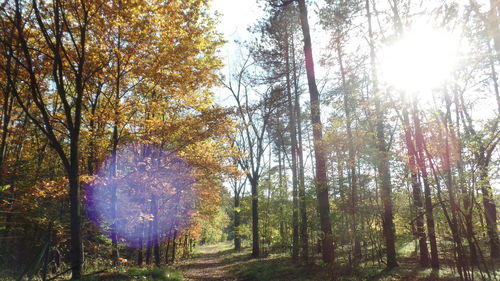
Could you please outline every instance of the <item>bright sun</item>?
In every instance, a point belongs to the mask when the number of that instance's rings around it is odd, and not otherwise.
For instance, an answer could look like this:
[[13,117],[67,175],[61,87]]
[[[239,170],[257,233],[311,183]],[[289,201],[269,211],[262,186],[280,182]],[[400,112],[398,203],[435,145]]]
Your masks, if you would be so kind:
[[394,43],[385,47],[378,55],[380,66],[380,76],[383,82],[398,89],[410,94],[430,94],[432,89],[440,85],[449,79],[454,68],[457,64],[459,42],[458,37],[452,33],[427,27],[419,26],[407,32],[401,39]]

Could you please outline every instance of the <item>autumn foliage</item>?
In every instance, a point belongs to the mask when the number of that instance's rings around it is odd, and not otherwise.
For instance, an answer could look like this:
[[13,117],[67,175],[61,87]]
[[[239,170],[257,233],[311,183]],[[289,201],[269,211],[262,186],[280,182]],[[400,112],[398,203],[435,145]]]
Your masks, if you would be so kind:
[[[89,266],[98,260],[92,258],[110,255],[109,230],[120,233],[117,247],[124,250],[127,258],[139,255],[136,249],[144,247],[147,263],[154,243],[146,237],[140,246],[137,236],[140,231],[154,238],[157,248],[159,241],[175,259],[175,243],[181,243],[186,249],[200,233],[200,220],[209,218],[214,214],[231,150],[226,150],[226,136],[233,126],[226,111],[214,104],[212,89],[218,82],[217,70],[223,66],[215,51],[224,43],[215,29],[215,18],[208,12],[208,1],[154,1],[131,0],[95,1],[62,0],[48,1],[15,1],[2,2],[0,9],[0,101],[2,105],[0,203],[2,224],[1,263],[12,265],[12,272],[21,272],[50,236],[50,255],[54,270],[72,268],[74,277],[79,278],[83,261]],[[134,246],[134,253],[124,246]],[[107,211],[116,205],[113,213]]]

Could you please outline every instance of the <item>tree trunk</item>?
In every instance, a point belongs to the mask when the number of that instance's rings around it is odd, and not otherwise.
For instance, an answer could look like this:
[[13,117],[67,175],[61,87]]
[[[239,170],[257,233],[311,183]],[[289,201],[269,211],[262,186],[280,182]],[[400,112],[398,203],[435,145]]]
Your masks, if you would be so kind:
[[152,225],[153,223],[152,232],[152,241],[154,249],[153,250],[155,265],[158,266],[160,265],[160,252],[159,237],[160,233],[158,231],[158,204],[156,196],[153,196],[151,203],[152,212],[153,218]]
[[[169,263],[169,253],[170,245],[171,241],[169,237],[166,243],[165,256],[165,264],[168,265]],[[170,232],[167,234],[170,235]]]
[[240,201],[239,194],[235,192],[234,203],[234,210],[235,208],[234,215],[234,244],[236,252],[241,250],[241,242],[240,229],[239,231],[240,225]]
[[139,240],[138,255],[138,259],[137,264],[140,266],[142,266],[143,262],[143,249],[144,231],[144,222],[142,222],[140,227]]
[[151,263],[151,258],[152,244],[151,239],[152,241],[152,221],[148,221],[147,231],[146,236],[146,246],[145,261],[146,265],[150,265]]
[[470,280],[466,258],[463,251],[462,238],[460,233],[459,208],[456,197],[455,189],[453,182],[450,157],[451,153],[449,144],[450,142],[449,137],[451,134],[450,123],[451,125],[451,102],[449,96],[445,93],[446,111],[446,115],[443,119],[444,133],[444,137],[440,136],[445,143],[445,150],[442,155],[446,186],[447,184],[451,213],[451,218],[449,224],[455,246],[454,248],[457,259],[456,258],[458,272],[462,280]]
[[[111,158],[112,156],[111,166],[112,176],[115,180],[117,176],[117,157],[118,137],[119,115],[120,97],[121,75],[121,61],[119,52],[121,51],[121,28],[119,25],[117,28],[117,43],[116,50],[117,48],[116,59],[116,78],[115,83],[114,102],[114,119],[112,139],[112,147]],[[117,241],[116,223],[117,217],[116,218],[117,202],[117,188],[115,184],[111,190],[111,216],[112,220],[111,227],[112,253],[112,258],[118,259],[119,255]],[[118,9],[122,8],[121,7],[121,0],[118,0]]]
[[347,135],[348,155],[348,167],[350,170],[350,178],[351,196],[349,212],[351,216],[351,231],[354,244],[353,249],[354,263],[357,263],[361,257],[361,247],[357,221],[358,187],[356,169],[356,154],[352,132],[351,104],[351,92],[346,81],[346,75],[343,62],[343,57],[342,48],[339,35],[337,35],[336,46],[337,53],[341,75],[342,87],[344,95],[343,104],[344,102],[345,119],[345,123]]
[[70,145],[71,154],[70,158],[71,162],[68,173],[70,202],[70,221],[71,243],[71,248],[70,252],[72,271],[72,279],[80,279],[82,274],[82,262],[83,258],[82,245],[81,224],[80,205],[80,192],[79,169],[78,160],[79,162],[78,151],[78,146],[79,134],[73,132]]
[[[118,248],[117,243],[118,239],[117,234],[117,213],[116,215],[117,209],[117,184],[113,184],[111,188],[111,195],[110,199],[111,207],[111,213],[110,213],[112,221],[110,227],[112,247],[112,256],[115,260],[113,261],[116,262],[119,256]],[[114,148],[112,154],[112,161],[111,165],[113,168],[111,169],[112,173],[113,181],[117,180],[116,179],[116,160],[117,162],[116,155],[116,148]],[[116,131],[116,126],[115,129]]]
[[[4,172],[3,171],[3,162],[7,148],[7,142],[6,142],[9,130],[9,127],[14,97],[10,98],[10,89],[11,85],[7,84],[4,91],[4,102],[2,108],[2,131],[0,143],[0,173]],[[7,67],[11,66],[9,64]]]
[[[284,201],[287,195],[285,190],[283,188],[283,173],[282,162],[281,148],[282,148],[281,144],[281,140],[280,142],[277,146],[278,150],[278,185],[280,193],[280,200]],[[280,220],[279,231],[282,245],[284,245],[288,243],[285,230],[285,224],[284,209],[283,204],[280,204],[279,210],[280,214]],[[278,118],[278,123],[279,121],[279,116]],[[280,138],[282,137],[280,133]]]
[[338,185],[338,192],[340,199],[339,206],[341,213],[341,215],[339,219],[340,229],[345,230],[349,229],[349,222],[344,215],[348,213],[347,206],[348,208],[348,199],[346,198],[346,194],[344,170],[344,156],[340,148],[339,150],[336,151],[337,157],[337,163]]
[[[62,45],[64,35],[62,29],[65,10],[61,8],[61,3],[55,0],[53,12],[53,30],[50,35],[51,39],[44,38],[48,41],[52,39],[53,45],[50,56],[53,62],[52,82],[58,96],[64,104],[65,122],[69,136],[69,156],[63,148],[63,143],[56,137],[54,128],[49,116],[48,109],[40,93],[39,81],[37,81],[35,70],[35,63],[30,52],[30,47],[25,36],[25,25],[22,14],[25,8],[20,1],[15,1],[13,24],[17,32],[17,42],[24,57],[25,68],[29,75],[29,90],[35,104],[42,116],[42,120],[35,118],[30,113],[19,94],[15,89],[16,84],[9,75],[7,75],[13,94],[23,110],[37,127],[49,140],[51,145],[57,153],[63,164],[69,183],[70,221],[70,254],[72,279],[80,279],[82,274],[82,264],[83,260],[80,206],[79,155],[79,141],[81,125],[84,90],[84,69],[86,58],[86,36],[88,20],[88,10],[82,9],[81,19],[78,37],[78,43],[80,51],[77,55],[75,71],[71,75],[74,79],[74,89],[73,98],[69,100],[67,91],[63,81],[65,76]],[[36,15],[37,27],[43,32],[47,32],[38,8],[37,2],[33,1],[31,10]]]
[[413,114],[415,129],[415,133],[417,162],[420,170],[424,187],[425,207],[426,217],[426,221],[429,238],[431,253],[431,267],[434,269],[439,269],[439,261],[436,237],[435,230],[435,225],[433,213],[433,207],[427,169],[425,163],[425,158],[423,142],[423,135],[417,108],[414,102],[414,109]]
[[313,129],[313,142],[316,171],[315,180],[318,205],[318,209],[320,217],[320,226],[322,234],[322,257],[324,262],[328,264],[333,268],[334,256],[333,238],[330,217],[330,207],[328,195],[328,187],[326,169],[326,160],[322,140],[322,129],[320,108],[319,93],[317,87],[315,78],[311,39],[307,15],[307,8],[304,0],[298,0],[300,15],[301,25],[304,38],[304,48],[305,60],[308,84],[310,96],[311,118],[311,122]]
[[427,244],[422,215],[423,213],[423,206],[421,198],[421,190],[420,183],[418,180],[418,168],[416,158],[417,154],[411,132],[408,110],[407,112],[406,106],[403,110],[403,124],[407,149],[408,164],[410,173],[410,178],[412,189],[413,200],[416,210],[416,217],[415,217],[417,236],[419,243],[419,260],[420,266],[425,267],[429,266],[429,256]]
[[[460,130],[460,119],[461,113],[459,109],[462,105],[460,104],[459,93],[455,90],[454,97],[454,101],[456,109],[455,112],[456,117],[455,124],[457,133],[458,151],[457,164],[458,176],[457,181],[459,189],[460,190],[463,204],[463,215],[465,227],[465,233],[469,248],[470,261],[472,266],[479,265],[478,254],[476,248],[473,219],[473,215],[475,204],[471,204],[474,202],[474,188],[468,189],[466,182],[466,175],[464,174],[463,151],[462,138]],[[472,177],[472,186],[476,186],[476,177]]]
[[388,153],[385,149],[385,137],[383,131],[383,124],[378,123],[377,135],[379,154],[378,172],[380,180],[381,199],[383,204],[384,213],[383,214],[383,230],[386,246],[387,264],[387,268],[391,269],[398,266],[396,259],[395,236],[395,228],[393,220],[393,212],[391,190],[391,183],[388,156]]
[[373,41],[373,37],[370,7],[370,1],[366,0],[366,4],[365,6],[367,14],[369,33],[370,57],[373,87],[372,90],[375,96],[376,123],[376,138],[378,154],[377,157],[377,169],[379,177],[379,183],[384,211],[382,219],[383,221],[383,231],[386,244],[387,268],[391,269],[397,266],[395,244],[395,229],[393,219],[393,213],[391,193],[391,179],[389,167],[389,158],[387,145],[385,140],[384,123],[384,113],[382,110],[378,87],[377,75],[375,59],[375,49]]
[[259,225],[258,202],[258,179],[253,178],[249,180],[251,184],[252,204],[252,257],[258,257],[260,256],[259,237]]
[[286,74],[286,86],[288,109],[289,122],[288,126],[291,142],[291,153],[292,185],[292,256],[292,260],[294,263],[298,261],[299,253],[299,221],[298,198],[298,188],[297,165],[297,147],[296,124],[294,109],[292,98],[292,94],[290,74],[290,63],[289,46],[288,42],[289,38],[287,37],[285,60]]
[[292,57],[292,68],[294,89],[295,111],[297,125],[298,145],[297,143],[298,161],[298,170],[299,184],[298,188],[299,196],[300,228],[300,235],[302,250],[302,261],[307,264],[309,259],[308,242],[309,238],[308,234],[307,215],[307,210],[305,194],[305,187],[304,164],[302,140],[301,111],[298,81],[295,57],[295,49],[294,38],[292,35],[291,49]]
[[[113,184],[111,188],[111,196],[110,200],[111,206],[111,219],[112,219],[110,227],[112,246],[112,257],[116,260],[118,259],[119,255],[117,243],[118,239],[116,230],[117,226],[117,184]],[[119,121],[115,120],[113,128],[112,142],[111,161],[111,176],[114,182],[117,180],[117,163],[118,165],[117,158],[118,134],[118,122]],[[117,99],[119,99],[117,92]],[[114,113],[117,114],[117,112]],[[114,117],[117,118],[117,116]]]
[[87,149],[87,168],[88,174],[94,174],[97,167],[97,158],[96,153],[97,149],[96,138],[96,124],[95,119],[99,101],[99,97],[101,93],[102,82],[98,87],[96,94],[95,99],[90,101],[91,105],[90,104],[89,136],[89,143]]
[[172,243],[172,254],[171,263],[175,263],[176,255],[176,244],[177,234],[177,230],[174,230],[174,235],[172,241],[173,245]]
[[[7,175],[7,171],[3,170],[5,169],[3,164],[7,150],[7,142],[6,142],[8,134],[11,115],[13,102],[14,98],[13,97],[9,99],[10,95],[10,89],[11,85],[7,84],[4,91],[4,101],[2,109],[2,131],[0,145],[0,175]],[[15,178],[11,176],[9,177],[0,177],[0,186],[10,183],[9,194],[10,192],[10,200],[7,201],[10,206],[11,211],[14,205],[12,201],[15,200],[14,195],[14,186],[13,182]],[[12,213],[7,213],[5,220],[5,228],[3,232],[5,237],[8,237],[10,232],[12,219]],[[10,244],[4,239],[0,239],[0,248],[5,250],[4,254],[8,254],[7,248],[9,247],[2,245],[5,243]],[[9,62],[6,67],[10,69],[10,58]],[[11,74],[7,71],[6,71],[9,76]],[[26,118],[25,119],[26,124]]]
[[477,162],[479,171],[479,183],[483,197],[484,215],[486,222],[487,234],[489,239],[490,247],[490,254],[492,258],[500,258],[500,250],[498,233],[497,228],[497,220],[496,207],[493,196],[493,192],[488,174],[489,157],[483,155],[486,153],[481,153]]

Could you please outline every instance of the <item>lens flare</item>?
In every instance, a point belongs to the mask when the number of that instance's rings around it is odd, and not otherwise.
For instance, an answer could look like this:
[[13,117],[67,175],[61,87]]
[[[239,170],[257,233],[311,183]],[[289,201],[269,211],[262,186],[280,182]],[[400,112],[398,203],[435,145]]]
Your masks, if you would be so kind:
[[382,49],[378,56],[380,64],[380,75],[383,82],[398,89],[406,91],[408,93],[429,94],[432,89],[439,86],[444,82],[451,78],[452,72],[457,65],[460,42],[459,38],[455,33],[443,30],[433,28],[427,25],[417,25],[403,35],[401,39],[389,45]]
[[[119,242],[133,248],[138,248],[159,243],[168,240],[175,231],[179,232],[190,226],[196,204],[195,181],[192,175],[192,170],[186,162],[174,154],[154,146],[141,144],[132,144],[119,149],[116,154],[108,157],[98,172],[96,178],[87,186],[86,197],[86,208],[90,219],[102,229],[105,234],[111,237],[113,227]],[[116,155],[116,166],[114,161]]]

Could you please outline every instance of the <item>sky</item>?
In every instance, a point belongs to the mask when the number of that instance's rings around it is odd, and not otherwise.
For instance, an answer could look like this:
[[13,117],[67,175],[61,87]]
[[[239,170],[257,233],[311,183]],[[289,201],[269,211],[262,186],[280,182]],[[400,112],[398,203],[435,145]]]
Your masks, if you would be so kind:
[[[228,76],[239,68],[245,51],[237,42],[243,42],[252,38],[251,34],[247,29],[257,23],[259,18],[261,18],[264,14],[262,3],[257,3],[264,1],[254,0],[212,0],[211,7],[214,12],[217,11],[220,15],[219,20],[218,29],[223,35],[227,43],[223,47],[220,54],[223,59],[225,65],[222,74]],[[315,24],[318,20],[313,6],[308,6],[309,18],[312,39],[314,47],[323,46],[327,43],[324,39],[328,38],[318,31],[319,27]],[[318,82],[320,85],[323,76],[328,75],[320,65],[319,60],[322,47],[317,48],[313,48],[313,54]],[[216,102],[220,104],[227,104],[232,97],[229,94],[226,89],[216,89]]]
[[[238,63],[237,61],[241,56],[241,49],[235,41],[244,41],[251,37],[247,29],[250,26],[256,23],[259,17],[263,15],[262,9],[257,2],[257,0],[212,0],[212,9],[220,14],[218,29],[224,36],[224,38],[227,42],[221,51],[221,56],[223,57],[226,68]],[[227,68],[224,74],[227,74],[228,70]]]
[[[218,31],[222,33],[226,43],[220,52],[224,65],[222,70],[222,74],[227,77],[231,75],[241,62],[242,54],[242,48],[238,45],[237,41],[242,42],[251,37],[250,32],[248,32],[248,27],[254,25],[263,14],[263,10],[259,6],[256,0],[212,0],[211,5],[212,11],[216,12],[221,15],[219,17]],[[232,103],[232,98],[227,89],[221,87],[215,89],[215,100],[217,104],[227,105]]]

